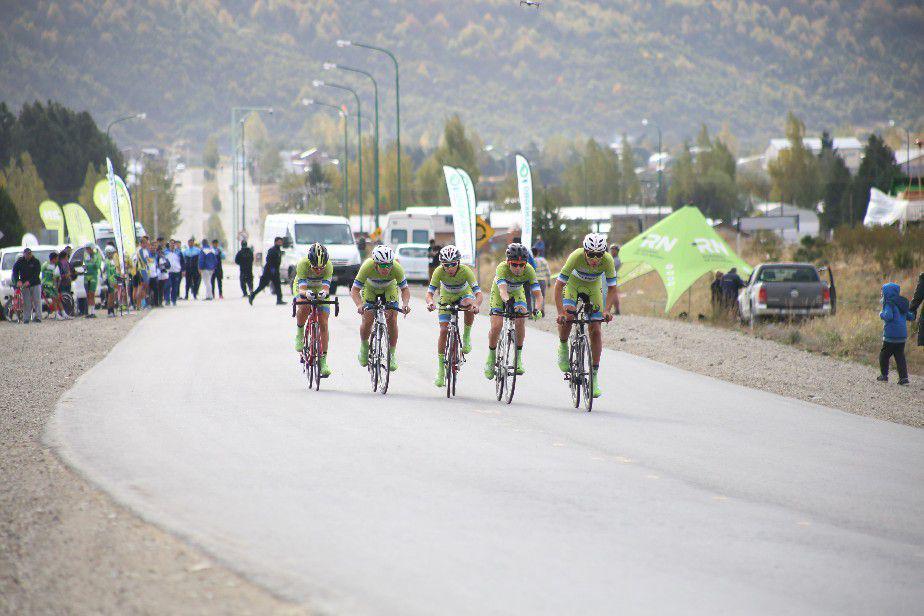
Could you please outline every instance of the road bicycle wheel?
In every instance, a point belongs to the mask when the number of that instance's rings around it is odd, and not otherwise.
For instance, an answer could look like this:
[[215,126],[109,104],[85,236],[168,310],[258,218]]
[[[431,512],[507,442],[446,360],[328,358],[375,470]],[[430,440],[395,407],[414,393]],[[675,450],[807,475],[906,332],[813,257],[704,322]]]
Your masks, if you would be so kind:
[[505,374],[505,383],[504,402],[510,404],[514,395],[517,375],[516,371],[517,355],[517,350],[515,329],[512,326],[507,332],[505,345],[507,350],[505,354],[505,362],[502,368]]
[[61,301],[62,308],[65,314],[69,316],[74,317],[76,312],[76,306],[73,297],[70,293],[61,293],[60,297]]
[[379,369],[380,367],[378,342],[379,338],[378,333],[379,323],[374,323],[372,332],[370,336],[367,365],[371,379],[373,392],[378,391],[379,377]]
[[575,408],[579,408],[581,401],[581,389],[582,387],[581,374],[583,370],[583,353],[581,347],[582,341],[582,337],[578,335],[572,335],[569,351],[569,363],[570,367],[569,378],[572,398],[572,402]]
[[451,324],[448,330],[445,358],[446,364],[446,397],[450,398],[455,395],[455,381],[457,377],[459,347],[458,342],[458,334],[456,329]]
[[12,323],[16,323],[21,322],[22,318],[21,310],[15,310],[13,303],[14,303],[12,298],[8,299],[3,308],[4,318],[8,321]]
[[321,357],[321,348],[319,328],[319,325],[316,320],[312,325],[311,334],[312,363],[314,370],[313,376],[314,380],[314,390],[320,391],[321,373],[320,359]]
[[592,350],[587,334],[583,335],[583,351],[585,367],[584,386],[584,407],[587,412],[591,412],[593,404],[593,391],[594,387],[593,378],[594,380]]
[[382,395],[386,394],[388,389],[390,377],[390,371],[391,349],[389,339],[388,323],[383,322],[379,328],[379,336],[378,345],[380,350],[378,355],[380,364],[379,390]]
[[496,396],[498,401],[502,400],[506,382],[506,375],[505,366],[507,365],[506,356],[508,349],[506,333],[506,325],[500,337],[496,351],[494,367],[495,373],[495,384]]

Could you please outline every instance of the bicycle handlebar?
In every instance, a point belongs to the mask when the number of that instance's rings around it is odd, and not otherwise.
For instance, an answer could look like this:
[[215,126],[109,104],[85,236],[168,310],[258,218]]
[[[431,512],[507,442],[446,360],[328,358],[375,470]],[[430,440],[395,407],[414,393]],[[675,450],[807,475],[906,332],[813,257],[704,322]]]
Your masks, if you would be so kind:
[[296,315],[297,306],[308,305],[316,306],[323,305],[335,305],[335,317],[339,315],[339,298],[335,296],[333,300],[329,300],[297,296],[293,298],[293,304],[292,317]]

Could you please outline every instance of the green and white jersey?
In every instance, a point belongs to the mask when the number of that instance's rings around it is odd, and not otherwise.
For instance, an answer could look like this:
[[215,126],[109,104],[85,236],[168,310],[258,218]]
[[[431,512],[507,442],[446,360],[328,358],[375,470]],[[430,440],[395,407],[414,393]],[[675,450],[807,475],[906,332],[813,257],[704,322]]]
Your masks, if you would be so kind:
[[383,276],[376,271],[376,263],[369,257],[361,266],[353,283],[354,287],[376,294],[380,294],[384,293],[390,289],[400,288],[401,289],[407,288],[408,284],[403,267],[396,260],[387,273]]
[[505,260],[497,266],[495,276],[492,287],[492,292],[501,285],[506,285],[509,293],[513,293],[526,288],[531,291],[539,291],[540,288],[535,270],[531,265],[526,264],[521,274],[515,275]]
[[311,267],[308,257],[305,257],[297,263],[293,292],[298,293],[299,287],[307,285],[308,290],[316,292],[322,290],[325,286],[329,291],[334,271],[333,263],[329,260],[321,272],[317,274]]
[[433,272],[428,289],[429,293],[434,293],[439,290],[441,297],[449,295],[456,296],[463,296],[470,293],[474,294],[480,291],[474,272],[470,266],[460,263],[454,276],[450,276],[443,265],[439,265]]
[[102,268],[102,259],[98,252],[94,251],[93,256],[85,255],[83,263],[85,270],[85,277],[98,278]]
[[601,276],[605,276],[607,286],[615,286],[617,282],[615,263],[611,254],[605,252],[599,264],[592,266],[586,260],[583,247],[573,251],[566,261],[557,279],[567,285],[570,281],[572,284],[587,285],[600,284]]
[[60,276],[60,272],[57,265],[47,262],[42,264],[40,272],[41,278],[41,282],[43,286],[52,286],[56,287]]

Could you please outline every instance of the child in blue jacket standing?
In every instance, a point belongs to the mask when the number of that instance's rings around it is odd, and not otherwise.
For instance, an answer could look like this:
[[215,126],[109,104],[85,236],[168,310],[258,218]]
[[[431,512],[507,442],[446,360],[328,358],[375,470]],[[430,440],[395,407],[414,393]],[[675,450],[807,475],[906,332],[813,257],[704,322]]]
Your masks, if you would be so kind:
[[879,317],[884,321],[883,338],[883,344],[879,357],[881,375],[876,380],[881,381],[888,381],[889,361],[890,357],[894,356],[899,376],[899,385],[905,385],[909,384],[904,348],[907,337],[907,321],[914,321],[915,315],[910,309],[909,300],[901,296],[899,285],[894,283],[883,284],[881,297],[882,309]]

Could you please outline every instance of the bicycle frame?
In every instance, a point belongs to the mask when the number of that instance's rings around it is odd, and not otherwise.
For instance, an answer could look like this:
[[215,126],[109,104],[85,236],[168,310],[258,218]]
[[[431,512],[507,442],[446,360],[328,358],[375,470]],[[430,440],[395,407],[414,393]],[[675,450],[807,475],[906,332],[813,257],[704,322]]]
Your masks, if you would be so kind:
[[397,312],[401,310],[387,305],[383,298],[378,296],[374,305],[364,310],[375,310],[373,322],[368,343],[369,349],[367,364],[371,379],[373,392],[379,392],[383,395],[387,393],[390,376],[390,363],[391,357],[390,334],[386,317],[386,311],[391,310]]
[[497,400],[510,404],[513,398],[516,382],[516,362],[517,344],[515,320],[521,318],[526,318],[529,314],[516,312],[513,308],[513,302],[511,298],[505,307],[505,311],[502,315],[503,321],[495,355],[495,387]]
[[579,408],[583,399],[585,410],[591,412],[593,403],[593,365],[592,352],[587,327],[592,322],[588,314],[589,298],[582,294],[578,298],[577,304],[574,310],[568,312],[574,315],[570,320],[573,324],[569,341],[569,370],[564,376],[565,380],[569,381],[574,407]]
[[458,316],[460,312],[465,312],[471,309],[456,302],[448,304],[444,303],[439,304],[441,309],[450,313],[450,319],[447,325],[447,332],[444,352],[446,365],[446,391],[447,399],[455,396],[458,376],[461,366],[466,360],[458,325]]
[[325,300],[314,298],[303,298],[296,296],[293,300],[293,307],[292,316],[296,316],[298,306],[307,305],[309,309],[308,319],[305,324],[303,346],[300,356],[303,371],[308,378],[309,388],[319,391],[321,375],[320,359],[322,354],[319,318],[319,306],[326,305],[334,305],[335,316],[339,316],[339,301],[336,297],[332,300]]

